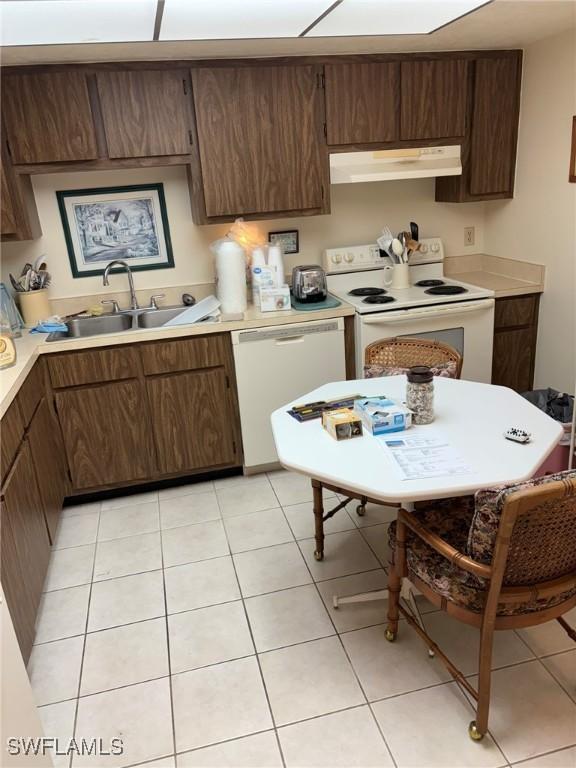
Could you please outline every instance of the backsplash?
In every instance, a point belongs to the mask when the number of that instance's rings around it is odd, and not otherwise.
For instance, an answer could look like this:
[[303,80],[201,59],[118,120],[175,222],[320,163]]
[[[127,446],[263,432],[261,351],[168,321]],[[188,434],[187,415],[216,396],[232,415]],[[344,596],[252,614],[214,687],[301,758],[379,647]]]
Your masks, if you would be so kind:
[[[125,290],[125,275],[111,276],[109,288],[104,288],[100,277],[73,278],[55,193],[59,190],[78,189],[163,182],[175,263],[174,268],[135,273],[136,287],[146,295],[153,289],[173,288],[178,291],[199,284],[199,293],[214,279],[213,257],[208,245],[228,231],[228,224],[197,226],[192,221],[186,173],[183,167],[158,168],[37,175],[32,179],[43,235],[38,241],[2,244],[1,279],[9,285],[8,273],[17,271],[26,263],[45,253],[53,279],[50,294],[52,299],[101,296]],[[484,244],[484,203],[458,204],[435,203],[434,198],[434,179],[413,180],[364,184],[340,185],[331,188],[332,213],[328,215],[256,222],[262,231],[298,229],[300,233],[300,253],[285,257],[287,271],[297,264],[320,262],[324,248],[374,242],[385,222],[395,231],[407,227],[410,220],[418,221],[422,237],[439,236],[444,239],[446,255],[481,252]],[[464,227],[475,226],[475,246],[464,247]]]

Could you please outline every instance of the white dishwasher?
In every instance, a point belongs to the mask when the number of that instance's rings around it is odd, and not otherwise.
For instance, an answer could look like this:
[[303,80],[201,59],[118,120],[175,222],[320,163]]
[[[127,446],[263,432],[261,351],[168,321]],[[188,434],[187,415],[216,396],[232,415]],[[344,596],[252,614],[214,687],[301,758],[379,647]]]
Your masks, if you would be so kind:
[[253,470],[261,465],[268,465],[278,461],[270,421],[271,413],[283,405],[326,383],[345,379],[344,321],[342,317],[323,321],[315,321],[268,327],[252,330],[231,332],[238,392],[245,468]]

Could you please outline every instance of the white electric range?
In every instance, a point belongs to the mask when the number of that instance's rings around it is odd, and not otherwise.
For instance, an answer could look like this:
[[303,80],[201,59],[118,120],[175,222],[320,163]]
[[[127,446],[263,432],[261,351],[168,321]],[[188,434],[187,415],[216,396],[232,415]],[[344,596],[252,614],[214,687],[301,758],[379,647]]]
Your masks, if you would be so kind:
[[384,286],[384,266],[392,263],[388,256],[382,257],[377,244],[329,249],[324,253],[324,266],[327,272],[328,291],[341,300],[351,304],[356,309],[355,332],[357,377],[363,376],[364,351],[368,344],[384,338],[407,336],[432,339],[450,344],[463,354],[462,378],[490,383],[491,377],[494,316],[494,292],[486,289],[444,277],[443,263],[444,253],[442,241],[438,238],[421,239],[422,249],[410,257],[410,287],[403,290]]

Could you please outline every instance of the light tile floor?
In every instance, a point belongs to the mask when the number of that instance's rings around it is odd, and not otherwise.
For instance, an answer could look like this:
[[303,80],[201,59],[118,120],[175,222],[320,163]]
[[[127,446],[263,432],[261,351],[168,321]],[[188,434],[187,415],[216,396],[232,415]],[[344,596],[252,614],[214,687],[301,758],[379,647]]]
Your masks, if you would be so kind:
[[[326,524],[326,560],[318,564],[313,557],[313,522],[310,485],[305,479],[287,472],[228,478],[67,508],[64,512],[45,587],[29,672],[46,735],[62,738],[124,738],[124,756],[73,758],[71,766],[128,766],[246,768],[337,766],[440,768],[519,766],[526,768],[574,768],[576,764],[576,648],[555,623],[516,632],[498,633],[495,645],[490,737],[475,745],[466,735],[472,707],[437,659],[431,659],[415,633],[404,627],[394,645],[384,641],[385,602],[373,602],[332,608],[332,595],[379,589],[386,585],[387,527],[396,512],[371,505],[360,519],[352,502]],[[447,617],[419,597],[428,631],[472,679],[476,672],[477,632]],[[70,767],[70,758],[59,756],[55,764]]]

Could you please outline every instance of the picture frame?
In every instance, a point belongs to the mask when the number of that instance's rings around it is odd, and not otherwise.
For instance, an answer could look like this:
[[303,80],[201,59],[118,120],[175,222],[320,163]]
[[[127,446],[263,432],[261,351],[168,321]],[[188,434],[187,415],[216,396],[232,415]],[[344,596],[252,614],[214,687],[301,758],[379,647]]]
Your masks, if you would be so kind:
[[274,231],[268,233],[268,241],[270,244],[281,245],[284,254],[295,254],[299,253],[299,230],[284,230],[282,231]]
[[573,116],[572,127],[571,150],[570,164],[569,175],[569,182],[576,183],[576,116]]
[[107,263],[115,259],[125,260],[133,271],[173,268],[174,262],[163,183],[146,184],[56,191],[56,195],[73,277],[78,278],[102,275]]

